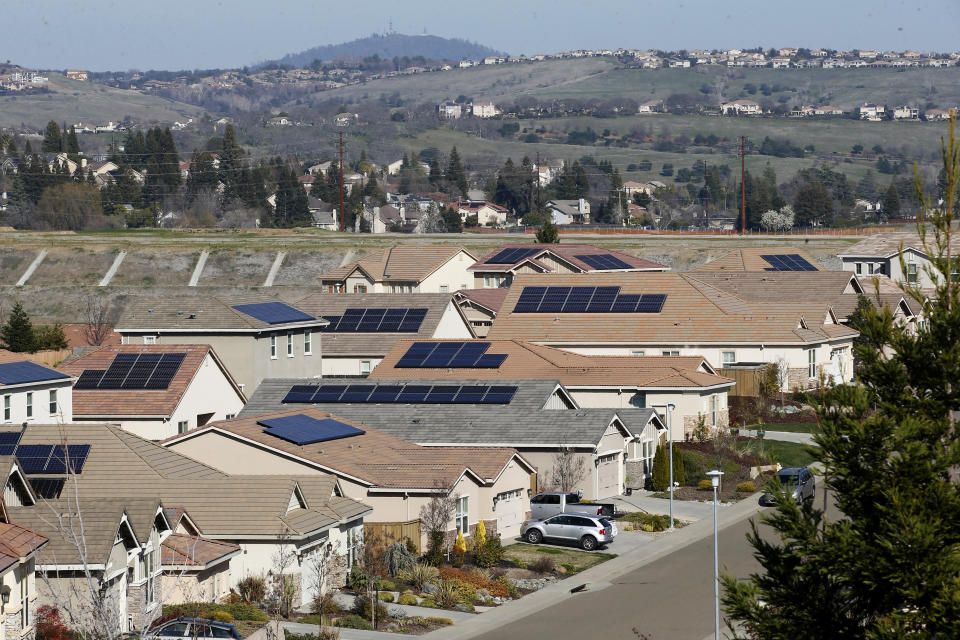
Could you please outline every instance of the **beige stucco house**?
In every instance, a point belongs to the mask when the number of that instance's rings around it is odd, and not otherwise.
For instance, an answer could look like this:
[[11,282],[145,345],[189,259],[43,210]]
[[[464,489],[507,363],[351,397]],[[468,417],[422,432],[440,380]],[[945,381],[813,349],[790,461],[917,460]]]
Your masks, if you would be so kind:
[[470,286],[472,281],[466,270],[476,262],[476,257],[462,247],[399,245],[386,249],[376,250],[355,261],[318,276],[322,286],[332,293],[450,293]]

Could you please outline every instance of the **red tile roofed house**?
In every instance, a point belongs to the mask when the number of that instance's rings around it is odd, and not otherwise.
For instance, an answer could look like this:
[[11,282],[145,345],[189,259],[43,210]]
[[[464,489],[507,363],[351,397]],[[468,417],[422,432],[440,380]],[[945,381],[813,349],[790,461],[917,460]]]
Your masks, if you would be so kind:
[[121,344],[122,340],[120,335],[110,327],[104,328],[105,335],[100,345],[93,345],[90,340],[91,335],[89,335],[94,328],[84,324],[68,324],[62,326],[68,347],[111,346]]
[[[371,506],[374,512],[365,518],[366,523],[392,523],[417,521],[422,507],[438,492],[466,498],[467,524],[463,535],[470,535],[480,519],[484,520],[489,532],[512,538],[517,535],[530,503],[526,494],[536,469],[512,447],[424,447],[362,424],[307,405],[290,405],[287,410],[216,423],[169,439],[163,445],[229,474],[244,475],[252,473],[287,474],[323,473],[336,476],[345,496]],[[349,436],[303,445],[266,433],[263,421],[292,418],[321,426],[317,421],[333,420],[353,431]],[[422,530],[418,544],[425,543],[427,531]]]
[[468,288],[471,280],[468,270],[476,261],[476,257],[463,247],[399,245],[390,248],[374,251],[357,260],[318,276],[323,286],[331,292],[340,293],[452,293],[460,289]]
[[[113,423],[144,438],[157,440],[239,413],[246,401],[245,396],[210,345],[118,345],[99,349],[60,366],[60,371],[81,378],[73,392],[73,419],[77,422]],[[111,367],[120,367],[114,361],[118,358],[146,357],[111,379]],[[178,365],[152,364],[167,354],[175,360],[182,354],[182,362]],[[163,366],[174,372],[168,384],[163,386]],[[138,388],[134,387],[138,378],[144,379]],[[94,372],[107,372],[101,376]]]
[[667,271],[670,267],[656,262],[617,251],[586,244],[562,244],[517,244],[498,247],[469,268],[473,275],[475,289],[509,286],[516,275],[528,273],[578,273],[608,271]]
[[776,264],[769,261],[763,256],[798,256],[816,270],[826,270],[816,260],[801,250],[790,247],[755,247],[737,249],[716,259],[710,260],[696,267],[691,271],[752,271],[757,272],[778,270]]
[[466,218],[472,215],[476,215],[479,226],[505,226],[507,222],[508,209],[486,201],[462,201],[457,203],[457,211],[460,215],[462,221],[466,222]]
[[75,378],[65,372],[30,360],[28,355],[0,349],[0,424],[19,425],[26,422],[68,423],[73,420],[72,397],[72,386]]

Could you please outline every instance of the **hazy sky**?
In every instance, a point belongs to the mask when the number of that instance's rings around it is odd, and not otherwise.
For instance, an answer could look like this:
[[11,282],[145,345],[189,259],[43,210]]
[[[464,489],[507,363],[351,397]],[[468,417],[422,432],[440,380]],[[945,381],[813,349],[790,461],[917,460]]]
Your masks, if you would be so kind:
[[109,0],[82,3],[75,0],[3,0],[0,57],[28,67],[103,70],[239,67],[319,45],[333,44],[387,30],[391,23],[397,32],[463,38],[514,54],[544,53],[577,48],[623,47],[659,49],[790,46],[951,51],[959,48],[960,0],[713,0],[607,0],[594,3],[586,0],[443,2],[436,0],[278,0],[159,0],[154,2]]

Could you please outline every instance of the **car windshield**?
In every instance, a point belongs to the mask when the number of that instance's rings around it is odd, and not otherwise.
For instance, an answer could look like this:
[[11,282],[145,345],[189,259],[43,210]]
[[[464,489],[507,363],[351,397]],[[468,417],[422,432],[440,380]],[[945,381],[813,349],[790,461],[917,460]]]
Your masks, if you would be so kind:
[[782,485],[786,487],[790,487],[795,486],[799,483],[799,475],[793,474],[788,475],[780,475],[778,476]]

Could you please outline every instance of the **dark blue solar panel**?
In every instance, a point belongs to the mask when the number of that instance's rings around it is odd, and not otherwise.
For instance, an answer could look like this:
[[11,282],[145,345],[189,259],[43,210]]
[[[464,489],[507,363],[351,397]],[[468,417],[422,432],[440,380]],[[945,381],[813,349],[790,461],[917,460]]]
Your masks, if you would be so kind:
[[666,298],[666,294],[621,294],[618,286],[599,287],[525,287],[514,308],[514,312],[539,313],[632,313],[636,312],[649,313],[659,313]]
[[637,312],[644,313],[660,313],[667,297],[667,294],[643,294],[637,308]]
[[0,445],[0,455],[14,455],[15,451],[17,445]]
[[44,473],[49,459],[55,445],[18,445],[16,452],[17,458],[24,473],[31,474],[35,474]]
[[19,431],[2,431],[0,434],[0,445],[17,445],[23,432]]
[[253,303],[252,304],[234,305],[234,309],[268,324],[279,324],[315,320],[315,317],[305,313],[289,305],[279,302]]
[[318,389],[318,386],[312,385],[294,385],[282,401],[282,403],[310,403],[313,396]]
[[476,368],[499,368],[506,359],[508,355],[504,354],[483,354],[476,362],[473,366]]
[[375,388],[374,385],[349,385],[340,398],[340,402],[366,402],[369,397]]
[[460,385],[434,385],[426,399],[426,403],[452,403],[460,389]]
[[261,420],[257,424],[266,427],[264,433],[292,442],[300,446],[360,435],[364,434],[364,431],[355,427],[333,419],[317,419],[301,414]]
[[73,473],[81,473],[84,465],[91,449],[91,445],[87,444],[81,444],[77,445],[67,445],[67,455],[70,468]]
[[79,377],[73,388],[76,390],[95,389],[99,387],[100,380],[105,372],[105,370],[84,370]]
[[184,353],[166,353],[161,355],[160,361],[156,366],[150,378],[144,388],[154,390],[163,389],[167,389],[181,366],[186,354]]
[[516,386],[496,386],[491,386],[484,399],[484,404],[509,404],[518,389]]
[[505,354],[485,354],[491,342],[453,342],[433,343],[419,342],[413,344],[396,363],[395,368],[415,368],[419,367],[438,368],[497,368],[507,359]]
[[403,389],[403,385],[378,385],[369,398],[369,402],[376,403],[388,403],[396,402],[398,396]]
[[346,389],[347,385],[320,385],[317,391],[311,400],[312,403],[333,402],[338,401],[340,397]]
[[595,269],[600,270],[629,269],[633,267],[619,258],[609,254],[590,254],[588,255],[576,255],[575,257],[589,265]]
[[0,364],[0,383],[7,385],[35,382],[68,378],[68,375],[32,362],[25,361],[23,362],[17,362]]
[[772,254],[768,255],[761,255],[760,257],[773,266],[765,270],[782,271],[817,271],[816,267],[806,260],[799,254]]
[[397,396],[397,402],[404,403],[419,403],[425,401],[425,400],[429,393],[431,388],[429,385],[408,385],[410,384],[404,386],[403,391]]
[[322,316],[329,321],[330,325],[321,329],[322,332],[343,333],[359,332],[366,333],[401,332],[418,332],[428,310],[423,308],[350,308],[345,311],[344,316]]
[[594,313],[602,313],[610,311],[613,303],[619,293],[619,286],[605,286],[601,287],[597,287],[587,308],[587,312]]
[[500,251],[492,257],[485,261],[488,264],[510,264],[515,263],[540,251],[538,248],[509,248]]
[[490,386],[463,385],[460,389],[455,398],[454,402],[459,403],[481,403]]
[[634,312],[642,296],[638,294],[619,294],[615,300],[611,308],[611,312]]

